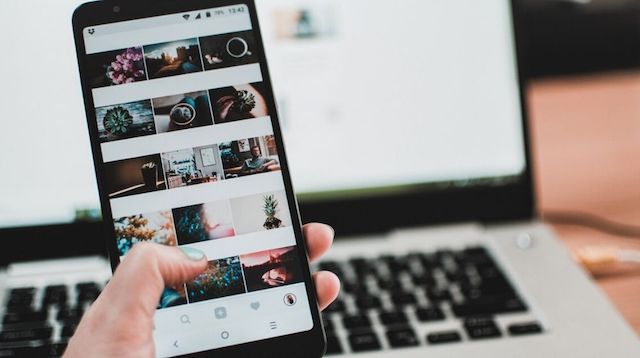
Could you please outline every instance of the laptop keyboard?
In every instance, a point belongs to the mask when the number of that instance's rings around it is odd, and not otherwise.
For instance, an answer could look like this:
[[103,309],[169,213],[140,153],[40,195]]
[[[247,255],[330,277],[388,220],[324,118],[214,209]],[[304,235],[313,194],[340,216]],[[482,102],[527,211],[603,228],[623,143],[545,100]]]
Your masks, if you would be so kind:
[[52,285],[40,288],[32,287],[20,287],[9,289],[7,295],[0,333],[0,357],[58,357],[62,355],[69,339],[73,334],[77,325],[88,306],[98,297],[104,284],[99,282],[81,282],[74,285]]
[[534,319],[511,323],[501,328],[496,319],[498,315],[515,315],[526,316],[528,307],[488,252],[483,247],[471,247],[460,251],[445,250],[429,253],[416,253],[396,256],[388,255],[375,258],[354,258],[343,261],[325,261],[318,265],[320,269],[331,271],[338,275],[343,283],[341,295],[323,314],[328,343],[328,355],[460,342],[471,340],[494,339],[507,336],[517,336],[542,332],[542,325]]
[[[404,255],[387,255],[375,258],[355,258],[345,261],[323,261],[318,267],[336,273],[342,281],[342,291],[338,299],[324,311],[323,317],[328,343],[328,355],[455,343],[464,341],[536,334],[543,331],[541,324],[535,320],[516,321],[501,327],[494,318],[501,315],[527,313],[527,305],[486,250],[480,246],[458,251],[444,250],[431,253],[416,253]],[[72,285],[52,285],[44,287],[16,287],[7,291],[0,335],[0,357],[57,357],[61,356],[83,313],[101,292],[104,282],[82,282]]]

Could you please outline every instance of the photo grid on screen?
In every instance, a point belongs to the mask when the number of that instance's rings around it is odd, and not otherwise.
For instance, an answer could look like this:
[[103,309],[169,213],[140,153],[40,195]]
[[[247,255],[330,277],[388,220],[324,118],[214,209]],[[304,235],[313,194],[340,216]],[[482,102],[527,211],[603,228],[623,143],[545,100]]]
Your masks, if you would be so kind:
[[[161,96],[155,88],[152,95],[116,103],[102,101],[95,109],[98,140],[105,155],[104,172],[105,189],[112,206],[115,239],[121,259],[138,243],[147,242],[170,246],[192,245],[202,249],[221,240],[261,240],[261,235],[292,236],[292,220],[280,166],[279,151],[271,124],[272,109],[268,99],[268,88],[263,81],[253,31],[245,31],[147,44],[87,55],[88,71],[93,92],[111,93],[117,89],[150,88],[160,81],[175,81],[177,88],[185,88],[184,83],[220,71],[235,71],[239,74],[253,73],[253,81],[232,80],[215,87],[202,86],[184,91],[172,91],[173,86],[164,84]],[[290,239],[267,249],[243,251],[228,257],[211,257],[207,270],[185,285],[165,288],[157,308],[166,308],[303,282],[298,249]],[[273,190],[263,190],[263,182],[268,183]],[[211,201],[206,193],[218,192]],[[216,197],[227,191],[233,193],[226,197]],[[142,213],[135,211],[138,207],[148,208]]]

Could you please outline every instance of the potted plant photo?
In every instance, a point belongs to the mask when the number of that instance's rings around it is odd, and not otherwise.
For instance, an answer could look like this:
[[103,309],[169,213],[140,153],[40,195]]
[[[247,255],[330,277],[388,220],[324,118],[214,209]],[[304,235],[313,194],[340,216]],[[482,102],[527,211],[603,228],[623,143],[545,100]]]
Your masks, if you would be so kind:
[[145,187],[152,189],[157,189],[158,175],[157,165],[153,162],[149,162],[142,165],[141,170]]
[[270,230],[279,228],[282,226],[282,222],[276,215],[279,209],[278,206],[278,201],[274,195],[268,195],[263,197],[263,212],[267,217],[263,225],[264,229]]
[[109,136],[118,137],[125,136],[130,131],[133,124],[133,117],[128,110],[119,105],[108,110],[103,118],[103,125],[106,131]]

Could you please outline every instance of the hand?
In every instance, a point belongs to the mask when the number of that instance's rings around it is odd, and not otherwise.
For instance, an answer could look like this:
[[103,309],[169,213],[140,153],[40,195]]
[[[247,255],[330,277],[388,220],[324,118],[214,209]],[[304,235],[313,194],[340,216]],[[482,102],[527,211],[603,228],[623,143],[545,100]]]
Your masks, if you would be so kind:
[[[180,285],[194,278],[207,267],[207,259],[201,251],[190,249],[181,249],[153,244],[140,243],[134,246],[114,273],[113,277],[102,293],[85,314],[69,344],[65,357],[155,357],[155,351],[152,333],[153,329],[153,316],[162,293],[165,287]],[[329,226],[321,224],[309,224],[304,226],[304,233],[310,260],[315,261],[329,249],[333,240],[334,232]],[[337,297],[340,285],[338,278],[332,272],[317,272],[313,276],[320,308],[324,309]]]

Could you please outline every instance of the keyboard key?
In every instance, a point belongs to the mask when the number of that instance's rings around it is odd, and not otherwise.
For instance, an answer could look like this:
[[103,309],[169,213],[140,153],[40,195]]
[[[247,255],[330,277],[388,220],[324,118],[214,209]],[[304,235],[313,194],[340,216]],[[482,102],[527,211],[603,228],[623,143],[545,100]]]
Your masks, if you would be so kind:
[[341,344],[338,338],[334,335],[327,335],[327,347],[326,354],[329,355],[335,354],[339,354],[343,353],[343,349]]
[[379,258],[386,263],[389,269],[389,271],[395,274],[405,271],[409,271],[409,261],[407,256],[394,256],[386,255]]
[[0,343],[17,342],[26,341],[43,340],[47,340],[51,338],[52,334],[52,328],[47,326],[47,327],[30,328],[26,329],[16,330],[9,330],[0,332]]
[[474,317],[474,318],[465,319],[464,326],[468,334],[471,339],[480,339],[500,337],[502,334],[500,330],[496,324],[493,319],[482,317]]
[[355,302],[357,307],[362,310],[377,308],[380,308],[382,305],[381,301],[379,297],[367,294],[363,295],[358,295]]
[[357,275],[361,277],[365,276],[369,274],[373,274],[376,272],[375,263],[363,258],[354,258],[348,261]]
[[368,292],[368,288],[365,283],[358,281],[346,281],[342,283],[343,290],[348,293],[360,295],[369,293]]
[[456,316],[461,317],[502,313],[526,311],[527,309],[526,305],[517,297],[504,297],[497,296],[493,297],[489,297],[465,302],[465,303],[452,305],[452,310]]
[[61,338],[63,338],[63,339],[72,337],[77,327],[77,324],[68,324],[64,326],[63,327],[61,331]]
[[76,284],[76,290],[80,291],[93,290],[99,290],[99,287],[97,283],[95,282],[82,282]]
[[429,287],[435,285],[435,280],[431,272],[422,272],[424,273],[416,274],[412,274],[412,279],[413,283],[417,286],[425,287]]
[[56,285],[54,286],[50,286],[46,287],[43,300],[43,306],[52,305],[66,305],[67,301],[67,287],[63,285]]
[[491,257],[485,248],[479,247],[471,247],[464,250],[459,257],[460,260],[466,263],[477,265],[481,264],[494,263]]
[[400,293],[395,293],[391,295],[391,299],[394,304],[398,306],[416,304],[417,300],[414,294],[405,292],[398,292]]
[[416,315],[420,321],[425,322],[444,320],[445,316],[443,312],[440,308],[436,307],[430,308],[421,308],[416,310]]
[[343,318],[343,325],[348,329],[353,329],[369,327],[371,326],[371,322],[368,316],[364,315],[348,315],[344,317]]
[[77,308],[69,308],[61,309],[58,313],[56,317],[56,319],[62,322],[76,323],[79,322],[82,317],[84,313],[84,309],[79,307],[75,307]]
[[81,283],[76,285],[76,289],[78,293],[77,298],[78,303],[88,302],[91,303],[98,297],[101,291],[97,284],[93,282],[87,282],[85,283]]
[[451,296],[450,292],[446,289],[429,288],[428,290],[427,288],[426,294],[430,301],[434,303],[438,303],[444,301],[449,301],[451,300]]
[[11,295],[22,295],[26,294],[33,295],[35,292],[36,288],[34,287],[16,287],[18,288],[14,288],[8,293]]
[[67,347],[67,343],[57,343],[59,344],[54,344],[46,346],[44,348],[47,352],[49,357],[59,357],[63,355]]
[[378,286],[381,290],[385,290],[392,291],[402,289],[402,283],[395,277],[380,277],[377,281]]
[[9,298],[6,305],[8,309],[21,309],[29,307],[32,305],[35,292],[35,288],[31,287],[26,287],[24,288],[18,288],[12,289],[9,293]]
[[326,271],[330,271],[334,273],[339,277],[343,277],[344,275],[343,269],[341,267],[337,262],[333,261],[323,261],[325,262],[321,262],[318,266],[320,270]]
[[427,341],[431,344],[439,344],[444,343],[457,342],[461,341],[461,335],[456,331],[445,331],[441,332],[437,332],[431,333],[427,335]]
[[44,325],[47,319],[48,315],[48,311],[12,311],[5,314],[3,321],[4,325],[25,324],[42,324]]
[[527,323],[513,324],[508,327],[509,334],[513,336],[525,335],[538,333],[542,333],[542,327],[536,322],[531,322]]
[[396,329],[390,330],[386,332],[387,338],[391,347],[394,348],[417,346],[419,342],[415,333],[413,329],[409,328],[404,328],[400,329]]
[[389,311],[380,313],[379,318],[381,322],[385,325],[393,325],[404,324],[408,323],[408,319],[406,315],[403,311]]
[[25,358],[26,357],[51,357],[60,356],[63,354],[55,355],[50,355],[47,347],[41,347],[26,347],[4,348],[0,348],[0,357],[4,358],[15,357]]
[[446,272],[446,274],[447,280],[451,282],[458,282],[463,281],[467,279],[467,275],[464,269],[460,267],[457,268],[453,270],[449,271]]
[[354,352],[360,352],[367,351],[380,350],[381,346],[380,342],[377,336],[373,331],[368,330],[366,331],[362,331],[357,333],[353,333],[349,335],[349,341],[351,348]]

